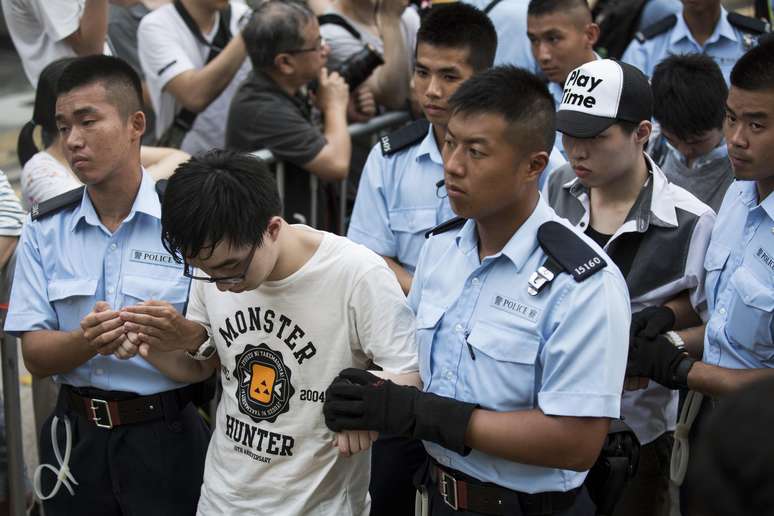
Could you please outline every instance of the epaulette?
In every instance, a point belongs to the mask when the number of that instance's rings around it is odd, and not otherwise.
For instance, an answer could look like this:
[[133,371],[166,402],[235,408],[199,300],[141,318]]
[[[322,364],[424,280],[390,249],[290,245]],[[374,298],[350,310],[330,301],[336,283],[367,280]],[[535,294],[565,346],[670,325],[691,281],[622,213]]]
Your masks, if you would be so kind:
[[42,202],[43,203],[36,203],[32,206],[31,213],[31,219],[34,221],[55,213],[65,208],[79,203],[82,199],[85,186],[80,186],[76,188]]
[[677,15],[671,14],[652,24],[635,34],[635,39],[641,43],[645,43],[646,41],[666,32],[675,26],[677,22]]
[[155,183],[155,190],[158,196],[160,202],[163,202],[164,195],[168,184],[168,179],[161,179]]
[[425,233],[425,239],[429,238],[432,236],[441,234],[451,230],[456,229],[464,225],[467,219],[460,217],[455,217],[443,222]]
[[765,21],[751,17],[745,16],[735,12],[729,12],[727,16],[727,20],[729,24],[743,32],[750,33],[757,36],[768,33],[770,30],[770,25]]
[[424,119],[420,119],[385,136],[380,139],[380,143],[383,156],[388,156],[413,145],[422,140],[427,134],[430,123]]
[[541,267],[530,276],[529,283],[527,290],[530,295],[535,296],[544,288],[552,282],[556,276],[562,272],[570,273],[576,282],[582,282],[605,267],[607,263],[597,252],[570,229],[557,221],[549,221],[540,226],[537,233],[537,239],[547,258]]

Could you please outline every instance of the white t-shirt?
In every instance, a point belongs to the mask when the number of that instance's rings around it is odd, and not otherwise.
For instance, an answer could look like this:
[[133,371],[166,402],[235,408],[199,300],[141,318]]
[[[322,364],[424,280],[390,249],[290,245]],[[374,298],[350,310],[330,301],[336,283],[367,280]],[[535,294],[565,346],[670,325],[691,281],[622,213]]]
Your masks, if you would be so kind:
[[[363,453],[347,458],[331,445],[334,435],[325,425],[322,410],[325,390],[340,371],[348,367],[365,368],[370,360],[393,373],[417,371],[414,317],[394,275],[382,259],[365,247],[338,236],[323,232],[321,246],[302,268],[284,280],[264,282],[258,289],[241,293],[220,292],[214,284],[194,282],[186,316],[205,325],[216,344],[221,363],[223,394],[217,410],[217,424],[208,449],[198,514],[202,516],[258,515],[285,516],[368,516],[370,503],[368,496],[370,453]],[[293,227],[316,231],[303,225]]]
[[[203,68],[211,49],[199,41],[189,29],[172,4],[163,6],[148,14],[142,19],[138,31],[138,54],[156,116],[156,138],[160,137],[171,124],[175,115],[182,107],[171,93],[163,91],[168,82],[180,74],[189,70]],[[203,111],[199,113],[192,128],[183,141],[181,149],[192,154],[223,147],[225,142],[225,129],[230,102],[238,86],[252,68],[246,58],[244,63],[221,94]],[[239,34],[240,21],[250,10],[245,4],[231,1],[231,35]],[[219,15],[210,32],[202,36],[211,43],[218,30],[220,19]]]
[[[22,61],[25,72],[32,85],[36,88],[39,75],[43,68],[52,62],[61,58],[76,56],[75,52],[64,39],[76,32],[79,28],[85,0],[2,0],[2,9],[9,32]],[[106,43],[104,53],[111,54]]]
[[46,151],[40,151],[27,161],[23,168],[21,176],[22,201],[26,210],[35,204],[42,202],[77,187],[81,184],[74,176],[67,167],[62,164]]

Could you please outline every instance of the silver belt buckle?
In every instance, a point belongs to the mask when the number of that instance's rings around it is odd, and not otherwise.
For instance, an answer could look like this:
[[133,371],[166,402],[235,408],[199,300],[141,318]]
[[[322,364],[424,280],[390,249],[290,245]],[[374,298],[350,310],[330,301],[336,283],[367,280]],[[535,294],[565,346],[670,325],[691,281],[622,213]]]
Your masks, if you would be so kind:
[[[456,479],[442,470],[439,469],[441,474],[439,479],[441,488],[441,493],[444,503],[456,511],[458,510],[457,490]],[[452,501],[448,500],[451,494]],[[451,491],[449,487],[450,483],[452,487]]]
[[[106,429],[112,429],[113,427],[112,419],[110,413],[109,404],[106,400],[96,399],[90,399],[90,408],[92,412],[92,419],[95,425],[98,427]],[[104,415],[98,415],[97,412],[104,410]],[[103,419],[107,419],[107,423],[102,422]]]

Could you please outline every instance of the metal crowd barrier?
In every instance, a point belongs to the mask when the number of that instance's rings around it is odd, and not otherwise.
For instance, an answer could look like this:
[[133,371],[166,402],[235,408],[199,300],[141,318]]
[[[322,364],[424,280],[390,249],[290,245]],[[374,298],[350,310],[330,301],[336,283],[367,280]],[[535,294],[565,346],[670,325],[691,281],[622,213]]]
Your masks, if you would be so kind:
[[[391,112],[373,118],[365,123],[350,124],[348,128],[351,137],[371,136],[371,144],[375,144],[379,133],[387,129],[402,125],[411,119],[409,112]],[[253,152],[252,154],[275,166],[278,188],[280,197],[284,202],[285,194],[285,163],[278,161],[269,150],[264,149]],[[319,177],[309,173],[310,189],[310,207],[311,217],[309,224],[313,227],[318,228],[318,203]],[[347,178],[339,183],[340,195],[338,229],[339,234],[345,235],[346,216]]]

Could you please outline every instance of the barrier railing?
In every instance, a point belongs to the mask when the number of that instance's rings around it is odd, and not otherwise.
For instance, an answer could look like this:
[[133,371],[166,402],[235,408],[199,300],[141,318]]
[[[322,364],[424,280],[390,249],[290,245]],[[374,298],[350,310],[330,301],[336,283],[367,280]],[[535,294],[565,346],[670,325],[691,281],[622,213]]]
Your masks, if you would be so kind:
[[[391,112],[373,118],[367,122],[348,125],[348,129],[351,137],[355,138],[365,136],[371,136],[371,145],[375,143],[380,132],[403,124],[410,120],[409,112]],[[251,153],[271,164],[275,164],[276,176],[280,197],[284,202],[285,196],[285,164],[277,160],[269,150],[263,149]],[[311,212],[309,224],[313,227],[318,227],[318,205],[319,177],[309,173],[310,189],[310,199],[309,203]],[[337,226],[339,234],[345,234],[347,200],[347,179],[339,183],[340,200]]]

